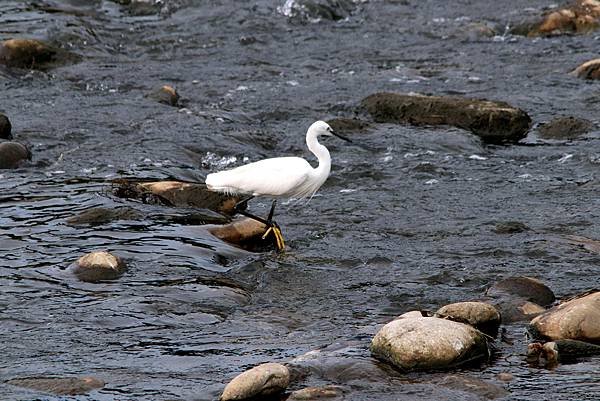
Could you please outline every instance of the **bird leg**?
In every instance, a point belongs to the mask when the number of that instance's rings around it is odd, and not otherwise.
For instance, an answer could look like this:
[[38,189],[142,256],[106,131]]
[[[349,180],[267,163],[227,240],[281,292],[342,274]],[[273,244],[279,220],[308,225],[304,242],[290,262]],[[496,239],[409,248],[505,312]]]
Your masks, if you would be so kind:
[[251,196],[239,202],[234,206],[234,210],[239,214],[260,222],[266,225],[268,228],[262,237],[264,239],[272,232],[275,239],[276,245],[279,252],[283,251],[285,247],[284,239],[280,228],[277,223],[272,221],[276,204],[276,200],[273,201],[268,217],[266,220],[263,218],[250,213],[240,208],[241,205],[248,204],[246,203],[254,197]]

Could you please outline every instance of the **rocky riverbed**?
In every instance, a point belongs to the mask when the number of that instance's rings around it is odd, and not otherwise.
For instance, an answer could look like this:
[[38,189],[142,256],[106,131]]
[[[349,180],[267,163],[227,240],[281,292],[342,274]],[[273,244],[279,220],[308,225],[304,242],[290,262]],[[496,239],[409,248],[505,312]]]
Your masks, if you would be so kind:
[[[0,399],[91,400],[197,400],[238,399],[241,390],[291,399],[382,400],[460,399],[597,400],[600,394],[595,306],[600,248],[598,193],[600,86],[597,76],[599,2],[586,0],[558,4],[535,0],[523,5],[508,1],[472,1],[451,5],[435,1],[282,0],[253,2],[180,0],[39,0],[27,2],[8,0],[0,3],[0,183],[0,335],[3,340]],[[286,237],[286,251],[275,253],[271,241],[240,245],[241,237],[259,241],[265,228],[232,220],[232,199],[207,196],[202,184],[207,173],[280,154],[311,157],[304,145],[305,130],[317,119],[324,119],[354,142],[326,141],[333,160],[332,175],[312,200],[282,202],[276,219]],[[404,329],[430,330],[445,326],[476,339],[466,352],[429,361],[405,358]],[[258,198],[249,205],[254,213],[267,214],[271,200]],[[431,336],[421,346],[442,345],[458,337]],[[553,327],[569,311],[574,330]]]

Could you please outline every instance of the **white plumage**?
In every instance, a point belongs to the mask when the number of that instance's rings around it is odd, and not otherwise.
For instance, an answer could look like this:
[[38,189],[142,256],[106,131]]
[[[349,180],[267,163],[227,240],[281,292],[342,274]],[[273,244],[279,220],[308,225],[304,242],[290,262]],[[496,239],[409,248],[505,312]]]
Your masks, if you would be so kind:
[[209,174],[206,179],[206,184],[209,190],[233,194],[243,194],[251,196],[264,195],[274,197],[299,198],[311,196],[319,189],[326,180],[330,172],[331,164],[330,154],[326,147],[320,144],[317,139],[320,135],[334,135],[346,140],[349,140],[334,133],[328,124],[322,121],[317,121],[310,126],[306,135],[306,142],[309,150],[317,157],[319,164],[317,168],[313,168],[305,159],[298,157],[282,157],[266,159],[238,167],[230,170]]

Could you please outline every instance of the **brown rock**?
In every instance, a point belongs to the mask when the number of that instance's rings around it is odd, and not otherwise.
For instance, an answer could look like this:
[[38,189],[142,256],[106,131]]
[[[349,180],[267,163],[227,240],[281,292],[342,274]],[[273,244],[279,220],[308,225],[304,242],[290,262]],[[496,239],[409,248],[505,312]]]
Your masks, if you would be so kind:
[[578,340],[598,344],[600,344],[600,292],[596,292],[560,304],[535,318],[531,321],[529,329],[535,339],[540,339],[558,340],[567,339]]
[[543,15],[536,21],[526,23],[513,29],[512,32],[516,34],[521,34],[533,37],[536,36],[546,36],[568,34],[580,34],[592,32],[600,27],[600,1],[596,0],[576,0],[569,5],[556,10],[550,11]]
[[51,46],[41,41],[32,39],[11,39],[0,43],[0,64],[4,64],[10,67],[27,68],[39,68],[56,60],[57,50]]
[[445,318],[450,320],[468,324],[487,334],[492,336],[496,335],[501,321],[500,314],[492,305],[481,302],[460,302],[443,306],[435,314],[436,317]]
[[397,319],[385,325],[373,338],[370,349],[373,356],[390,363],[399,369],[404,371],[428,369],[440,369],[454,367],[483,360],[489,355],[487,341],[485,335],[471,326],[464,324],[434,317],[423,317],[419,318],[405,318]]
[[541,125],[538,131],[540,137],[546,139],[557,139],[562,140],[569,139],[573,139],[587,133],[593,129],[593,124],[591,121],[584,119],[570,116],[568,117],[558,117],[547,123]]
[[572,73],[579,78],[596,80],[600,79],[600,58],[594,59],[586,62],[577,67]]
[[370,124],[364,121],[354,118],[336,118],[326,121],[334,131],[341,134],[352,133],[363,132],[370,128]]
[[172,86],[167,85],[163,85],[163,86],[151,92],[148,97],[157,101],[160,103],[166,104],[172,106],[177,106],[180,96]]
[[266,225],[253,219],[244,217],[236,220],[226,225],[210,226],[208,230],[210,233],[224,241],[235,244],[239,244],[261,238],[265,233],[267,228]]
[[8,380],[7,383],[16,386],[32,389],[38,391],[60,395],[79,395],[88,393],[93,390],[104,387],[105,383],[101,380],[93,377],[53,378],[35,377],[37,378],[19,378]]
[[480,137],[485,141],[494,143],[509,142],[515,142],[521,139],[526,135],[531,123],[531,119],[524,111],[502,102],[446,96],[437,96],[413,95],[390,93],[377,93],[364,98],[361,104],[376,122],[403,123],[418,125],[450,125],[468,130]]
[[123,261],[118,257],[103,251],[96,252],[92,252],[81,257],[77,261],[71,268],[74,273],[80,280],[88,282],[95,282],[115,279],[121,276],[125,270],[126,267]]
[[0,145],[0,169],[10,169],[19,167],[22,163],[28,160],[32,160],[32,155],[28,148],[24,145],[20,143],[16,142],[2,142]]
[[230,215],[234,213],[234,207],[237,202],[241,200],[239,197],[227,195],[209,191],[204,184],[188,183],[176,181],[170,181],[148,182],[142,183],[126,180],[117,180],[113,182],[113,192],[117,197],[138,199],[146,203],[156,203],[170,206],[202,208],[212,210],[224,214]]
[[283,392],[289,384],[290,374],[288,369],[283,365],[276,363],[266,363],[257,366],[235,377],[225,388],[220,398],[221,401],[245,400],[248,399],[268,396]]
[[501,381],[508,382],[512,381],[514,379],[514,375],[510,373],[506,372],[501,372],[496,375],[496,378]]

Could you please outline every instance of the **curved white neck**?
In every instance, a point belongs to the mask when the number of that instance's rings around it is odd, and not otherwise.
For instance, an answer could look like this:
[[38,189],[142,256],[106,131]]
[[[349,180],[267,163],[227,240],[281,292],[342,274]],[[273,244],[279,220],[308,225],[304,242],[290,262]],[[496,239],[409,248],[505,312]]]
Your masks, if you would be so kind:
[[325,178],[329,173],[331,168],[331,161],[330,154],[327,148],[319,143],[317,139],[317,135],[311,130],[309,130],[306,137],[306,141],[308,149],[316,156],[319,162],[318,166],[315,170],[318,175],[324,174]]

